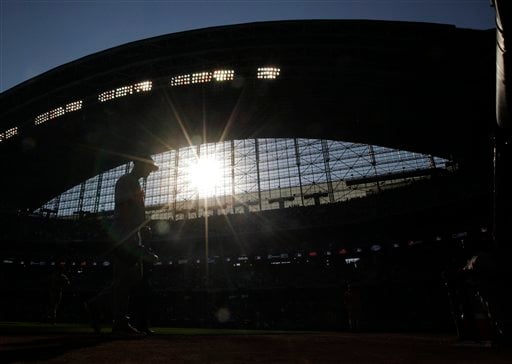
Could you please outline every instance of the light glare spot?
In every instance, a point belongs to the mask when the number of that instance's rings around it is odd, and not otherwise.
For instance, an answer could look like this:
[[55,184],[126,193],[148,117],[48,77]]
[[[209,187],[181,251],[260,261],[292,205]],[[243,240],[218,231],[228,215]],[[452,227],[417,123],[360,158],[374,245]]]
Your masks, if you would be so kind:
[[210,158],[200,158],[197,163],[191,166],[189,171],[190,183],[198,189],[201,195],[206,195],[210,194],[214,192],[216,187],[220,184],[221,180],[221,175],[220,164],[217,160]]
[[219,323],[224,323],[228,322],[231,316],[230,313],[229,309],[223,307],[218,310],[215,315]]
[[157,234],[161,235],[165,235],[169,233],[170,231],[170,227],[168,222],[164,220],[160,220],[156,223],[155,227]]

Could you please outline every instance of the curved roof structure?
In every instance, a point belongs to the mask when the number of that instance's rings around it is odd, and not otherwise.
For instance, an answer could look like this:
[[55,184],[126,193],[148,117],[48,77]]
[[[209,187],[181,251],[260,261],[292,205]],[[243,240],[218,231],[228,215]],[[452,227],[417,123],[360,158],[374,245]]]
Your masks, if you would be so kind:
[[69,188],[101,172],[122,164],[141,150],[157,153],[191,144],[246,138],[287,137],[330,139],[373,144],[450,158],[462,164],[482,157],[494,119],[495,79],[495,32],[459,29],[449,25],[374,21],[318,21],[314,20],[255,23],[205,29],[167,35],[135,42],[94,54],[54,69],[0,94],[0,164],[9,167],[4,187],[3,209],[34,209]]
[[[236,140],[186,147],[157,154],[152,156],[160,168],[142,183],[145,194],[145,206],[151,219],[190,219],[213,215],[222,215],[342,202],[367,197],[381,192],[448,175],[453,169],[450,161],[432,156],[370,145],[337,141],[290,138],[265,138]],[[65,218],[86,216],[92,214],[106,217],[114,213],[114,190],[117,180],[131,169],[131,162],[97,175],[57,196],[35,212],[42,215]]]

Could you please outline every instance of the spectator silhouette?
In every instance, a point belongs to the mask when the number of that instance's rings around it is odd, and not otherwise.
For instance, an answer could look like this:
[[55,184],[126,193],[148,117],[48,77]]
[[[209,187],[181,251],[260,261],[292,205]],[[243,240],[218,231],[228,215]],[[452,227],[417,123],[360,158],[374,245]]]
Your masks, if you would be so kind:
[[349,328],[352,331],[359,331],[359,324],[361,313],[361,303],[360,292],[358,287],[352,284],[348,284],[344,294],[344,302],[347,312]]

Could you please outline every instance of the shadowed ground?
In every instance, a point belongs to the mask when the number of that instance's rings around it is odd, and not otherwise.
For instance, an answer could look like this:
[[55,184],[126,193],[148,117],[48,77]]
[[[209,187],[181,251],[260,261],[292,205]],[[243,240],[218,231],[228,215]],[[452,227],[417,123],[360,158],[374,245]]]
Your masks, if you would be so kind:
[[97,336],[86,332],[87,328],[80,326],[60,326],[0,324],[1,337],[0,356],[0,363],[29,362],[68,363],[138,363],[142,362],[161,363],[362,363],[508,363],[512,363],[512,349],[507,347],[495,348],[483,345],[462,345],[452,336],[433,335],[350,333],[259,331],[157,328],[157,335],[141,339],[116,339],[108,334]]

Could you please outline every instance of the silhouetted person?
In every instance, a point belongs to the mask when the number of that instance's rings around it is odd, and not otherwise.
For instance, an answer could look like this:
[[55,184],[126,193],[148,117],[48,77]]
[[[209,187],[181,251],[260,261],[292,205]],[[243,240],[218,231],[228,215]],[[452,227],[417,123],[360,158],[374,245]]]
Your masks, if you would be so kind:
[[344,302],[347,312],[349,328],[352,331],[357,331],[359,328],[359,324],[361,312],[361,301],[359,289],[353,285],[349,284],[344,294]]
[[460,266],[463,264],[457,261],[450,267],[443,272],[443,277],[448,291],[448,295],[450,302],[452,314],[459,339],[465,341],[474,341],[476,342],[481,340],[477,319],[477,317],[482,308],[477,296],[477,288],[475,284],[473,270],[472,266],[475,262],[474,257],[467,260],[466,266]]
[[129,301],[130,295],[134,289],[140,286],[143,279],[143,261],[156,261],[158,257],[144,248],[141,233],[147,222],[145,215],[144,194],[139,182],[141,178],[145,179],[154,171],[159,169],[149,155],[133,159],[134,165],[131,172],[120,177],[116,183],[115,190],[115,200],[114,219],[111,231],[111,235],[113,243],[112,255],[113,265],[113,281],[111,287],[105,289],[97,296],[86,303],[86,307],[89,312],[92,326],[95,331],[99,332],[99,309],[107,296],[111,297],[113,324],[112,333],[117,334],[140,334],[142,333],[131,325],[128,314]]
[[46,320],[54,325],[56,322],[57,312],[59,308],[62,298],[62,293],[64,288],[70,285],[70,280],[64,272],[64,267],[58,265],[55,269],[50,277],[50,281],[48,293],[48,304],[46,316]]
[[[151,335],[155,333],[150,329],[150,320],[151,304],[153,300],[154,291],[151,282],[151,276],[153,272],[153,261],[149,261],[146,259],[142,262],[143,268],[143,276],[137,285],[133,288],[131,296],[131,306],[133,317],[132,323],[134,324],[136,329],[148,335]],[[149,241],[150,229],[148,228],[143,236],[143,241]],[[153,253],[146,243],[145,245],[147,255],[153,254]]]

